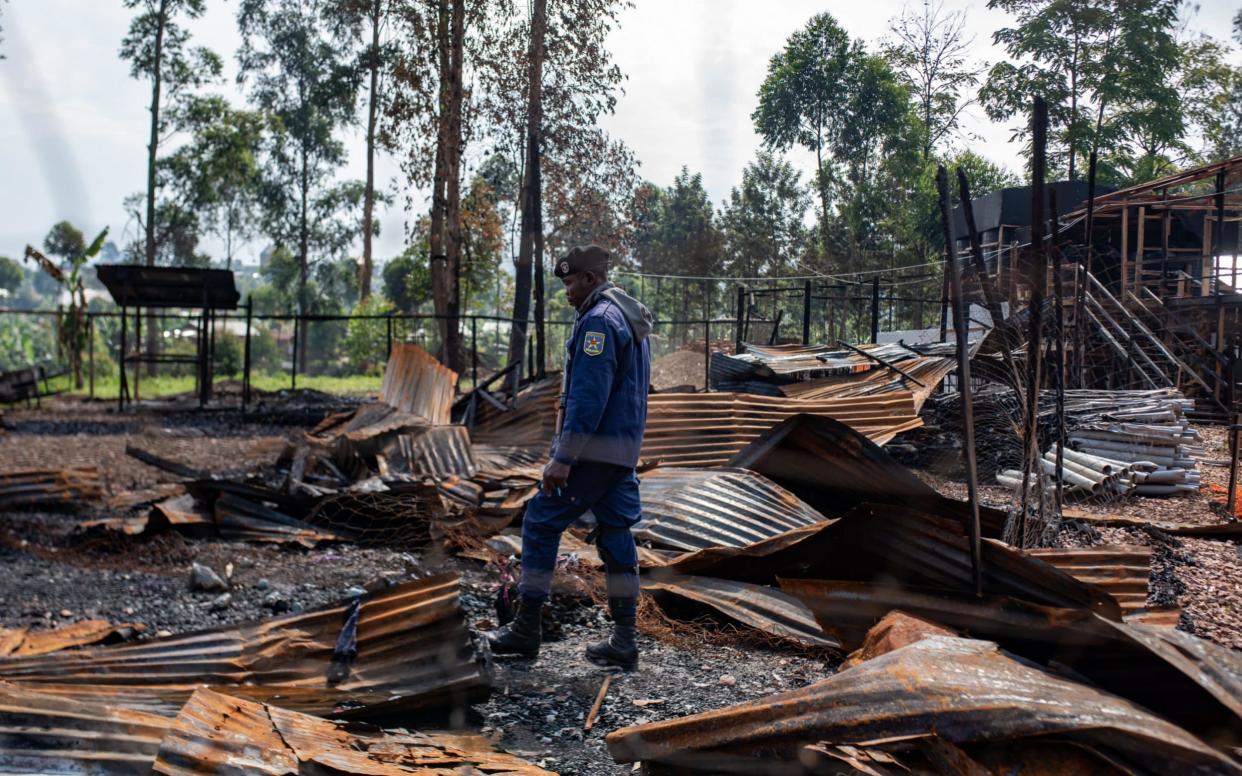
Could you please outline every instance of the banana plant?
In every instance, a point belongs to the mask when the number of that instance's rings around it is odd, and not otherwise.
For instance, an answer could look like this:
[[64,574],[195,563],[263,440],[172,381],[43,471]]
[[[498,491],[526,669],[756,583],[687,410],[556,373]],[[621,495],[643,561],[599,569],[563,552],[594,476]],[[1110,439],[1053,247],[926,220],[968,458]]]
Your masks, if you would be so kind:
[[106,226],[91,243],[80,253],[69,258],[66,268],[60,266],[32,246],[26,245],[25,258],[36,263],[67,292],[68,306],[59,301],[57,320],[58,344],[62,356],[67,358],[74,377],[75,387],[79,389],[83,387],[82,369],[83,353],[89,342],[90,332],[83,274],[84,268],[102,251],[109,230]]

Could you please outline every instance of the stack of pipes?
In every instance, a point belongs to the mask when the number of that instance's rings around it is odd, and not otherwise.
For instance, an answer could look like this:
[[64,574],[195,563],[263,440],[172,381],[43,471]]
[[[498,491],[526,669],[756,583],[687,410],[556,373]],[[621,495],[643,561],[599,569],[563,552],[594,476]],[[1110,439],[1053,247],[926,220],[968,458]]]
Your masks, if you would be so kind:
[[[1111,497],[1124,495],[1165,496],[1197,491],[1201,482],[1194,456],[1202,453],[1199,436],[1189,425],[1184,413],[1194,405],[1175,390],[1154,391],[1068,391],[1066,399],[1067,424],[1070,429],[1060,476],[1067,496],[1074,498]],[[1041,460],[1042,473],[1051,483],[1058,476],[1054,445]],[[998,473],[998,482],[1016,488],[1021,484],[1021,473],[1011,468]]]

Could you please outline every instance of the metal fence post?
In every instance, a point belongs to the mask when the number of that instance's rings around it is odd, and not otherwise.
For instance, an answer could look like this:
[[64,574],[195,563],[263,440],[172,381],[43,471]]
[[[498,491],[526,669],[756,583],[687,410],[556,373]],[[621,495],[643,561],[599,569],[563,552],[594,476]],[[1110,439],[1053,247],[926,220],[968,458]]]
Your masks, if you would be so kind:
[[390,310],[387,314],[386,329],[386,359],[390,356],[393,346],[393,322],[392,313]]
[[745,306],[745,287],[740,284],[737,288],[736,313],[735,330],[735,354],[741,352],[744,333],[743,328],[744,324]]
[[88,313],[87,315],[88,345],[88,352],[89,394],[89,398],[93,400],[95,396],[95,350],[94,337],[95,333],[94,316]]
[[478,352],[477,315],[471,315],[471,359],[472,381],[472,389],[478,386]]
[[294,329],[292,341],[291,364],[291,390],[296,390],[296,383],[298,363],[298,353],[300,320],[300,316],[294,315]]
[[246,304],[246,317],[244,341],[243,367],[242,405],[243,413],[247,409],[250,397],[251,387],[251,360],[252,356],[251,349],[252,305],[252,299],[248,296]]
[[812,290],[812,281],[808,279],[804,282],[803,297],[802,336],[802,345],[810,345],[811,302]]
[[878,339],[879,327],[880,289],[880,278],[878,274],[873,278],[872,287],[871,312],[871,330],[870,343],[876,343]]

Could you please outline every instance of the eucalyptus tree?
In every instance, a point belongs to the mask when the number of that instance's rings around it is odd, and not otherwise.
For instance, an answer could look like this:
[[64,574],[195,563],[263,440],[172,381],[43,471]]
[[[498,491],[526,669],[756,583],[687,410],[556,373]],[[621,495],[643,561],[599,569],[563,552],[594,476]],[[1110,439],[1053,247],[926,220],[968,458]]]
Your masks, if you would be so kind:
[[899,76],[909,87],[921,127],[921,147],[923,162],[929,160],[934,149],[961,131],[963,113],[975,100],[974,92],[986,68],[970,55],[975,38],[966,32],[966,10],[947,11],[942,0],[924,0],[918,12],[908,5],[889,24],[890,39],[883,46],[883,53]]
[[122,41],[120,56],[131,63],[131,77],[150,81],[151,86],[145,221],[145,261],[148,266],[155,265],[157,238],[156,230],[157,162],[161,138],[169,129],[169,122],[163,109],[166,102],[179,100],[196,88],[221,75],[222,61],[207,48],[189,46],[189,32],[178,22],[179,16],[191,20],[201,17],[205,10],[205,0],[124,0],[125,7],[138,11]]
[[308,287],[312,251],[327,259],[343,251],[360,229],[344,216],[362,200],[362,188],[348,184],[334,185],[334,174],[346,161],[345,147],[338,136],[339,130],[354,119],[360,76],[349,52],[330,36],[327,0],[241,0],[237,18],[241,38],[239,82],[247,86],[252,103],[278,121],[281,130],[265,158],[259,195],[265,230],[277,245],[294,249],[298,270],[296,299],[299,309],[305,313],[313,306]]
[[1029,135],[1027,116],[1033,96],[1042,96],[1048,104],[1050,162],[1072,179],[1081,176],[1082,162],[1097,150],[1103,158],[1121,147],[1135,133],[1160,132],[1166,137],[1178,134],[1183,109],[1171,77],[1178,67],[1179,53],[1174,30],[1182,0],[989,0],[988,7],[1008,12],[1016,22],[995,32],[992,39],[1004,48],[1010,59],[994,64],[980,92],[981,103],[994,121],[1018,120],[1012,137],[1025,140]]

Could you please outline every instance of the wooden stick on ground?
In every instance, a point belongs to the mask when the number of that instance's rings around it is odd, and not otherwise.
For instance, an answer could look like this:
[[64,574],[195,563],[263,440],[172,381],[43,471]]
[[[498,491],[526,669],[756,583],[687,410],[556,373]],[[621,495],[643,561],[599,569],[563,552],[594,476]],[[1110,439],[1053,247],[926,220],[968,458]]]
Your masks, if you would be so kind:
[[583,727],[584,731],[590,731],[594,724],[597,716],[610,685],[612,678],[612,674],[605,674],[601,687],[593,704],[586,717]]

